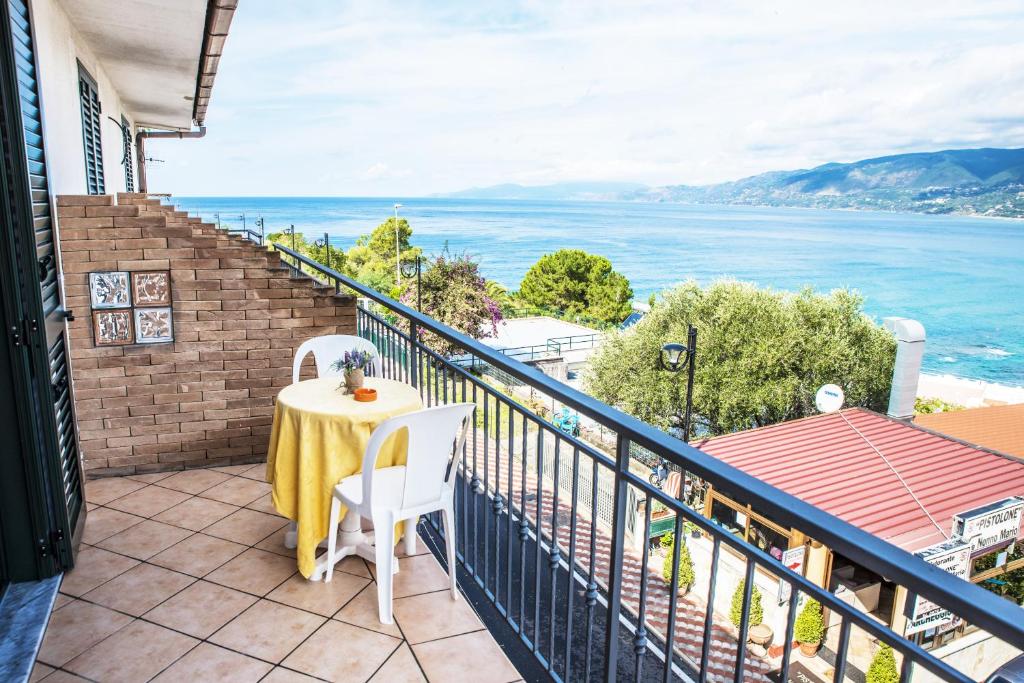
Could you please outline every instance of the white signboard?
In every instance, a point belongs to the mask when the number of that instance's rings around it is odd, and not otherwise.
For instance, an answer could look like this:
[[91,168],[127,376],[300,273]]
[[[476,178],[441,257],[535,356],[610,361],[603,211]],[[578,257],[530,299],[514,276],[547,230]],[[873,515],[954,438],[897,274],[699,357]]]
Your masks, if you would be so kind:
[[1020,534],[1022,521],[1024,517],[1024,499],[1017,497],[1010,497],[954,516],[954,534],[970,544],[972,556],[982,555],[991,550],[1014,542]]
[[[806,546],[801,545],[797,547],[788,549],[784,551],[781,559],[781,563],[798,574],[803,575],[806,552]],[[791,585],[787,580],[779,579],[779,586],[778,601],[780,605],[787,601],[790,597],[791,591]]]
[[[968,580],[971,566],[971,546],[963,540],[956,538],[915,553],[929,563],[962,579]],[[915,600],[905,633],[907,635],[949,624],[956,618],[952,613],[924,597],[917,595]]]

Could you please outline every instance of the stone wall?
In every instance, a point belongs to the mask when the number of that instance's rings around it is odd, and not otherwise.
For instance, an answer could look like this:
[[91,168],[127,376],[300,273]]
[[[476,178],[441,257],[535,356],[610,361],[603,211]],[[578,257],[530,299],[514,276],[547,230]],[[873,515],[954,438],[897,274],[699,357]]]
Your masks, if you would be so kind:
[[[276,393],[291,382],[293,353],[300,343],[313,335],[355,333],[355,297],[340,295],[306,277],[297,277],[280,263],[280,256],[142,194],[118,194],[116,205],[113,196],[59,196],[57,201],[66,307],[76,316],[69,326],[72,378],[84,466],[90,476],[139,473],[193,467],[248,463],[265,460]],[[157,344],[97,347],[94,343],[87,273],[111,271],[170,270],[175,341]],[[312,373],[312,361],[307,359],[306,373]]]

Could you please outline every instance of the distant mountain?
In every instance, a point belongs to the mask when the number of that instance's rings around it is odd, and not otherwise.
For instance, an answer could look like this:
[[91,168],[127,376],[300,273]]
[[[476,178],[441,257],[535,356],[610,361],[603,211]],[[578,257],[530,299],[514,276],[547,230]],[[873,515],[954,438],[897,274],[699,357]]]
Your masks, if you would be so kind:
[[617,182],[566,182],[553,184],[536,186],[527,186],[516,184],[503,184],[479,188],[473,188],[451,193],[438,194],[433,196],[449,198],[518,200],[595,200],[618,199],[624,195],[630,195],[647,190],[647,186],[635,183]]
[[703,204],[737,204],[831,208],[865,209],[1019,217],[1024,217],[1024,149],[1000,149],[986,148],[894,155],[847,163],[829,163],[810,169],[769,172],[735,181],[705,186],[674,185],[650,188],[621,194],[622,199]]

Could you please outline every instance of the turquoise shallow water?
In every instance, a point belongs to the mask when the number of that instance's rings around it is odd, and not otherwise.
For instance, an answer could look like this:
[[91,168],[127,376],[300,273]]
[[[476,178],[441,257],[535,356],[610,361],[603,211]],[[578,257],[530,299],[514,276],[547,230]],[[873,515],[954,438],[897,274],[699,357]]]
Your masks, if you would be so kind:
[[448,244],[453,251],[467,251],[478,257],[485,275],[513,289],[538,256],[566,246],[603,254],[630,279],[638,300],[690,277],[702,282],[728,276],[791,291],[808,284],[821,291],[848,285],[865,295],[867,312],[878,318],[892,314],[916,318],[925,325],[928,336],[925,368],[930,371],[1019,385],[1024,383],[1024,221],[866,212],[608,202],[550,202],[421,198],[230,198],[176,197],[175,201],[191,212],[240,227],[243,211],[249,225],[262,214],[270,233],[294,224],[297,231],[317,236],[328,232],[334,245],[345,247],[392,214],[395,200],[404,205],[400,212],[413,226],[413,242],[433,254]]

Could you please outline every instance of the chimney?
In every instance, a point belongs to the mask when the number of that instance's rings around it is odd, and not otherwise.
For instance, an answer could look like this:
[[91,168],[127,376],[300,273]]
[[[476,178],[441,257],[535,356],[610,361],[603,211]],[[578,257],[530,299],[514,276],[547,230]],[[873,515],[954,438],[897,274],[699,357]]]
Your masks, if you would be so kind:
[[888,317],[883,319],[884,327],[895,335],[898,344],[894,366],[890,397],[887,414],[895,419],[910,420],[914,415],[914,407],[926,337],[924,327],[916,320],[898,317]]

